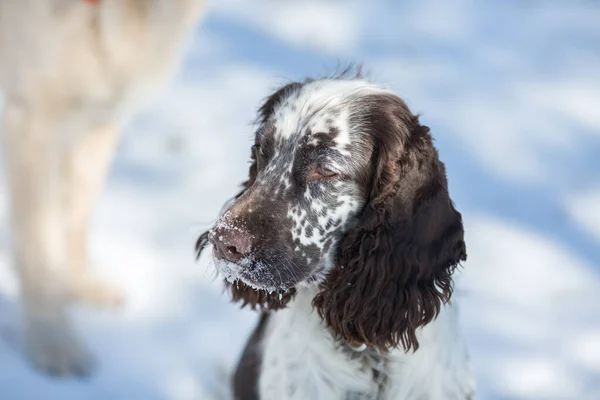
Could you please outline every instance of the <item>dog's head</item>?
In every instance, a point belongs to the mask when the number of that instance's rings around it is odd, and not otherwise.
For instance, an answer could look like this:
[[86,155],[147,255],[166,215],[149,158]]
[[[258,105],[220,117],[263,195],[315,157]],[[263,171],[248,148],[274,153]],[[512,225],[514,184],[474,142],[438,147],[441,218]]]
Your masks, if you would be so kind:
[[452,272],[459,262],[466,259],[462,222],[449,197],[444,167],[439,160],[427,127],[422,126],[400,98],[391,92],[361,79],[313,79],[289,84],[274,93],[260,108],[249,179],[241,192],[226,209],[213,229],[200,237],[197,244],[198,252],[210,241],[218,268],[231,284],[234,299],[267,309],[282,308],[300,285],[320,285],[313,303],[326,323],[338,337],[382,348],[402,344],[406,349],[418,347],[415,330],[432,320],[452,294]]

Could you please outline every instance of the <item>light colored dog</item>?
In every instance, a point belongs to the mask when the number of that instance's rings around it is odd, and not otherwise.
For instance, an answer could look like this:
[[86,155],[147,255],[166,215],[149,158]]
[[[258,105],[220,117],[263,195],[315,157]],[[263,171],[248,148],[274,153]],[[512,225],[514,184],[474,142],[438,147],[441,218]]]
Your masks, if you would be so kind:
[[18,271],[23,304],[25,348],[33,365],[43,371],[58,375],[86,375],[92,371],[92,357],[72,329],[65,308],[70,301],[79,300],[89,304],[111,306],[122,302],[119,290],[99,281],[89,274],[86,250],[86,233],[95,202],[101,191],[118,138],[119,129],[127,118],[153,90],[165,83],[177,67],[185,39],[194,27],[204,7],[204,0],[0,0],[0,87],[5,93],[5,110],[3,122],[4,154],[10,190],[12,244],[14,261]]

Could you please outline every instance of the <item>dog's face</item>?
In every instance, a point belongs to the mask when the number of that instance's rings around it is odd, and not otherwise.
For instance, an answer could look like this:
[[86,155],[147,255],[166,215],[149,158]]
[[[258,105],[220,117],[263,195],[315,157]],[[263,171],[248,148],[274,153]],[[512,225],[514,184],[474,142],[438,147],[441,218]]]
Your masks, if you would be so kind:
[[243,191],[230,203],[213,229],[200,237],[197,243],[198,254],[211,241],[217,266],[229,282],[234,300],[269,310],[285,307],[299,285],[319,284],[312,304],[336,337],[384,349],[401,344],[407,349],[418,347],[417,329],[431,321],[452,295],[452,275],[459,262],[467,259],[462,219],[450,200],[444,166],[440,161],[429,131],[395,94],[359,79],[321,79],[289,84],[272,95],[261,108],[249,176]]
[[299,284],[319,281],[334,264],[337,245],[345,232],[353,225],[368,196],[373,149],[373,141],[362,125],[361,102],[365,95],[381,93],[386,91],[359,80],[323,80],[288,86],[273,95],[261,109],[260,125],[256,133],[252,156],[254,163],[247,189],[231,203],[209,235],[218,268],[230,280],[239,280],[255,288],[269,290],[289,289]]

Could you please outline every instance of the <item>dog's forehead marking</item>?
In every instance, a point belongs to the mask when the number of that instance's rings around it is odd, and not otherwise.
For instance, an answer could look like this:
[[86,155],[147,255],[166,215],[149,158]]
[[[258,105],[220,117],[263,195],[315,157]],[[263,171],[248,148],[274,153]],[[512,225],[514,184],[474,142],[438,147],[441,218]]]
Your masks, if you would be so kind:
[[[325,79],[307,83],[299,89],[290,93],[277,104],[273,110],[269,122],[274,140],[274,155],[266,173],[279,175],[271,180],[276,184],[274,189],[275,195],[290,188],[292,172],[297,151],[305,146],[315,146],[326,145],[347,160],[351,158],[351,146],[354,141],[361,140],[360,131],[350,125],[351,116],[355,113],[351,102],[362,95],[392,93],[388,90],[367,81],[357,79],[353,80]],[[344,169],[346,163],[344,159],[328,158],[329,167],[339,171]]]
[[274,133],[276,138],[288,140],[293,138],[298,143],[298,136],[319,132],[328,132],[330,128],[335,127],[337,135],[334,139],[341,151],[350,143],[350,133],[348,121],[350,114],[347,105],[349,100],[358,96],[380,93],[392,93],[386,89],[373,84],[367,81],[358,79],[352,80],[326,79],[307,83],[297,91],[292,93],[274,109],[273,116]]
[[347,109],[343,109],[341,113],[337,122],[338,125],[337,134],[334,139],[336,144],[335,149],[341,154],[345,156],[350,156],[349,147],[351,143],[350,129],[349,122],[349,112]]

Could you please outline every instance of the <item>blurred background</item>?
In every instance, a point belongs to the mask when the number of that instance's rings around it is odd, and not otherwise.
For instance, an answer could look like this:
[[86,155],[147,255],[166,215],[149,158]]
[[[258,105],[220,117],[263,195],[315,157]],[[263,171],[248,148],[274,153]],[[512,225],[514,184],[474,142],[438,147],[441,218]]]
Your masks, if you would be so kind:
[[195,263],[193,247],[196,236],[210,226],[224,202],[233,195],[246,177],[254,114],[261,100],[280,84],[306,77],[330,74],[352,61],[362,63],[370,78],[395,90],[431,129],[448,172],[450,192],[466,223],[468,259],[458,280],[456,297],[468,341],[481,399],[600,399],[600,3],[595,1],[509,0],[500,2],[365,0],[327,1],[223,0],[210,2],[208,13],[194,34],[179,76],[153,107],[138,115],[127,127],[92,227],[92,250],[101,274],[125,287],[129,301],[121,313],[75,310],[78,328],[102,364],[96,374],[86,382],[53,380],[33,372],[19,353],[17,284],[9,263],[5,177],[0,182],[0,399],[208,399],[222,371],[232,368],[256,318],[254,314],[229,303],[206,258]]

